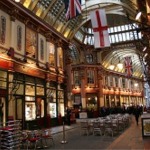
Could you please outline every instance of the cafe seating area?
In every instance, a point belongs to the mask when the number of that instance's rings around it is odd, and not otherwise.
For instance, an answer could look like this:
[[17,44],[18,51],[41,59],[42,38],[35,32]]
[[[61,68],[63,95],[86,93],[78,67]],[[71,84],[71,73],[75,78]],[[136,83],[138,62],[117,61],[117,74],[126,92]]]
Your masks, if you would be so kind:
[[80,122],[80,133],[84,133],[82,135],[84,134],[89,135],[96,135],[98,134],[102,136],[103,135],[111,135],[113,137],[114,135],[119,133],[123,131],[124,129],[125,131],[125,128],[129,126],[131,120],[131,116],[128,114],[113,114],[109,115],[105,117],[100,117],[92,119],[81,119]]
[[21,148],[26,149],[32,149],[30,148],[35,149],[40,148],[40,149],[42,148],[43,149],[48,147],[48,142],[51,141],[53,145],[55,145],[53,137],[51,133],[51,130],[49,129],[40,129],[36,130],[23,130],[22,133],[22,143]]
[[48,147],[49,142],[51,141],[53,145],[55,145],[53,137],[51,133],[51,129],[45,129],[27,130],[22,130],[21,127],[21,122],[17,120],[12,120],[14,121],[9,121],[5,123],[1,124],[0,125],[0,149],[10,150],[19,149],[32,149],[43,148],[43,149]]
[[[43,128],[30,130],[22,130],[21,127],[21,122],[16,120],[12,121],[8,121],[6,124],[1,124],[0,129],[0,149],[27,149],[45,149],[50,147],[51,146],[55,146],[56,138],[54,141],[54,135],[52,131],[52,128],[46,128],[48,129]],[[130,126],[131,120],[131,115],[127,114],[112,114],[104,117],[90,118],[79,119],[81,121],[76,123],[76,126],[80,134],[80,136],[86,135],[87,136],[95,136],[99,135],[100,137],[105,136],[113,137],[117,135],[122,134],[126,128]]]

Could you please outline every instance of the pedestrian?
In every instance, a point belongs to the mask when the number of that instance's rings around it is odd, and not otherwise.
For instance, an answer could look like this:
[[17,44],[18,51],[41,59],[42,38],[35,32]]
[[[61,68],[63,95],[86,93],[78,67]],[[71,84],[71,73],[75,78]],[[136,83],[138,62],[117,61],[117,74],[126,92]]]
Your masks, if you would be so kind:
[[136,106],[134,110],[134,115],[135,117],[136,123],[138,126],[139,121],[140,111],[138,106]]
[[68,106],[66,112],[67,112],[66,116],[67,114],[67,124],[70,125],[71,125],[70,119],[71,117],[71,110]]

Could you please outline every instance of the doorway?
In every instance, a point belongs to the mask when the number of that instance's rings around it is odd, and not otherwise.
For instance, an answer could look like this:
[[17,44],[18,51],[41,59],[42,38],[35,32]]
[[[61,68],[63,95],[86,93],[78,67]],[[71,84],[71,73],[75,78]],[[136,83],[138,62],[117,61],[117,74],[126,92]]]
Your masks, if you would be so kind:
[[6,121],[6,98],[1,96],[0,97],[0,126],[4,124]]
[[22,128],[25,128],[23,127],[24,125],[25,120],[24,117],[24,109],[23,105],[24,107],[23,101],[24,103],[23,96],[14,96],[16,97],[15,100],[15,105],[16,109],[15,116],[16,120],[18,120],[22,121]]

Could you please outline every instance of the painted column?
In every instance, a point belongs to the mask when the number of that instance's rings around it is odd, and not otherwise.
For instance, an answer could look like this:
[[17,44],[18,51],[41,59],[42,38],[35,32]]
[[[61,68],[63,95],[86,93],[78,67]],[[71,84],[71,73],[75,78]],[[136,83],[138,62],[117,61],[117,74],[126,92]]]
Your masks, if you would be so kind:
[[67,94],[68,104],[66,104],[70,107],[74,106],[73,105],[73,99],[71,99],[72,95],[72,91],[70,90],[72,90],[73,80],[73,72],[71,70],[71,61],[68,57],[66,64],[67,74],[68,72],[67,77],[67,82],[66,80],[67,84]]
[[104,102],[103,91],[103,79],[101,74],[98,74],[98,78],[99,90],[98,94],[99,98],[99,107],[103,107],[104,106]]
[[81,70],[80,74],[81,78],[81,97],[82,109],[86,109],[87,105],[86,107],[86,99],[85,86],[85,73],[83,68],[80,68]]

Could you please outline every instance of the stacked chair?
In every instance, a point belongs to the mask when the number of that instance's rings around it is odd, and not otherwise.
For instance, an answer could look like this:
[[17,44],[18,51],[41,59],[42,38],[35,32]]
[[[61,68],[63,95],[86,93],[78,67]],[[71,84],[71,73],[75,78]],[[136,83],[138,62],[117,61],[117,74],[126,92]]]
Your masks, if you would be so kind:
[[10,150],[19,149],[21,144],[21,138],[20,140],[21,134],[21,122],[19,121],[15,121],[15,120],[13,121],[9,121],[4,124],[1,124],[0,131],[0,149]]

